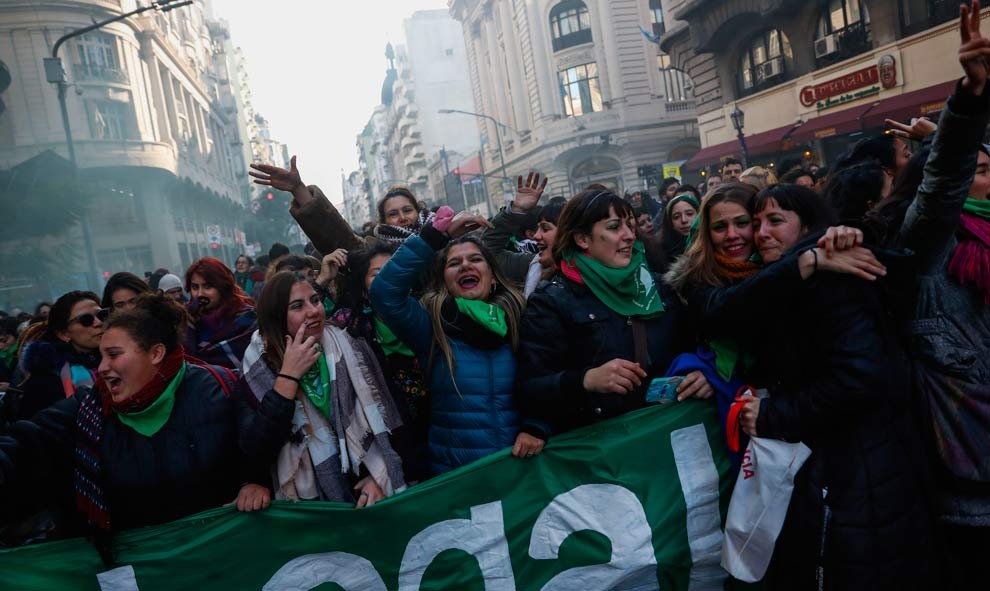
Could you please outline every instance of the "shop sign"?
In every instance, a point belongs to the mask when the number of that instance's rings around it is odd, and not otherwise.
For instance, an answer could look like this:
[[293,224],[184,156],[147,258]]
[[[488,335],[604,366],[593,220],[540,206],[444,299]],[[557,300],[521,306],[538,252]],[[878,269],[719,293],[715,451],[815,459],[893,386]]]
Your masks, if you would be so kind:
[[802,106],[822,110],[878,94],[883,90],[899,87],[902,83],[896,55],[888,53],[880,56],[874,64],[819,83],[802,87],[799,91],[799,99]]

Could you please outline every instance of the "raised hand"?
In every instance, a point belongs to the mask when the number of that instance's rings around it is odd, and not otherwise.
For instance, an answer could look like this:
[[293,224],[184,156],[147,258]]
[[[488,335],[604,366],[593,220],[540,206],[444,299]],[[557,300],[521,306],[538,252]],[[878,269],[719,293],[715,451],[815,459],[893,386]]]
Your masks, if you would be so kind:
[[463,235],[480,227],[492,228],[492,224],[483,216],[467,213],[469,212],[461,212],[454,217],[447,228],[445,232],[449,238],[455,239]]
[[346,265],[348,252],[346,249],[337,249],[329,254],[325,255],[321,262],[321,269],[316,282],[321,285],[326,285],[335,279],[340,269]]
[[548,182],[548,177],[543,176],[541,181],[541,175],[537,172],[530,172],[524,183],[522,175],[517,176],[517,191],[513,203],[513,208],[522,212],[528,211],[535,207],[539,201]]
[[990,39],[985,38],[980,31],[980,0],[973,0],[970,6],[963,4],[960,8],[960,29],[961,43],[958,53],[960,63],[966,75],[961,85],[976,95],[982,95],[990,72]]
[[265,186],[270,186],[277,189],[289,192],[293,192],[303,185],[296,163],[296,156],[292,156],[290,160],[290,169],[287,170],[283,168],[265,164],[257,163],[251,163],[250,166],[253,170],[249,171],[249,175],[254,178],[253,183]]
[[937,130],[937,125],[925,117],[919,118],[912,118],[909,126],[890,119],[885,119],[885,123],[889,129],[891,134],[906,139],[917,141],[922,141]]

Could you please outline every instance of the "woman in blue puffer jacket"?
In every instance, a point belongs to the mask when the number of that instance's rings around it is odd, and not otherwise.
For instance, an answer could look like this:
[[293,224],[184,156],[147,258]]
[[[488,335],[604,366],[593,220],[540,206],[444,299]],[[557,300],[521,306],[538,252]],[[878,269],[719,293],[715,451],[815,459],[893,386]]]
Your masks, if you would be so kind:
[[[538,425],[521,426],[513,394],[516,365],[514,354],[525,300],[501,274],[494,259],[476,238],[461,235],[488,222],[479,216],[463,215],[454,220],[452,209],[442,208],[433,224],[425,226],[419,236],[410,237],[381,270],[370,287],[371,305],[384,323],[415,352],[428,376],[431,400],[428,442],[430,470],[435,476],[512,445],[515,456],[528,457],[540,452],[548,434]],[[435,273],[421,302],[410,295],[417,279],[433,265]]]

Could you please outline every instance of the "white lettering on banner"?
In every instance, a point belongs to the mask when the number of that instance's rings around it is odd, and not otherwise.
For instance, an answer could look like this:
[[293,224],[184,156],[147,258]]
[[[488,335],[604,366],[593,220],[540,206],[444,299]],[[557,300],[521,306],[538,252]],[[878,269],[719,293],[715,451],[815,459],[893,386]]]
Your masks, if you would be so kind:
[[418,591],[427,568],[441,552],[451,549],[462,550],[474,556],[478,561],[484,581],[486,591],[515,591],[515,583],[504,526],[501,502],[496,501],[470,508],[471,520],[460,519],[448,520],[430,526],[414,536],[408,544],[402,559],[399,575],[399,591]]
[[689,591],[720,591],[727,575],[720,565],[722,538],[719,504],[719,475],[714,462],[705,427],[699,424],[671,432],[671,444],[686,507],[686,526],[692,562],[689,580]]
[[[592,589],[655,591],[660,590],[651,526],[636,494],[620,485],[604,484],[583,484],[556,496],[537,518],[530,537],[529,556],[536,560],[558,559],[561,545],[573,533],[589,530],[601,533],[610,540],[612,551],[609,563],[569,568],[548,581],[541,591]],[[726,574],[719,565],[722,541],[719,506],[719,477],[703,424],[671,432],[671,445],[686,507],[686,527],[692,562],[689,591],[721,590]],[[452,548],[466,552],[478,560],[486,591],[515,591],[516,587],[506,536],[500,500],[470,508],[470,519],[453,519],[430,525],[409,540],[399,568],[399,591],[418,591],[428,567],[439,554]],[[263,587],[264,591],[286,590],[307,591],[325,583],[336,583],[346,591],[385,591],[386,587],[374,565],[363,557],[342,551],[299,556],[283,565]],[[96,575],[101,591],[139,591],[133,566],[124,566]]]
[[139,591],[135,572],[132,566],[123,566],[98,574],[97,578],[101,591]]
[[330,552],[319,554],[310,554],[293,559],[280,568],[264,586],[262,591],[308,591],[326,583],[335,583],[346,591],[387,591],[386,585],[371,562],[359,556],[343,552]]
[[569,591],[575,589],[633,589],[645,591],[659,590],[651,529],[642,505],[632,492],[618,485],[606,484],[590,484],[580,486],[559,495],[542,511],[534,526],[529,547],[529,555],[536,560],[556,559],[561,546],[567,537],[579,531],[590,530],[601,533],[610,539],[612,550],[609,563],[571,568],[557,575],[543,587],[541,591]]

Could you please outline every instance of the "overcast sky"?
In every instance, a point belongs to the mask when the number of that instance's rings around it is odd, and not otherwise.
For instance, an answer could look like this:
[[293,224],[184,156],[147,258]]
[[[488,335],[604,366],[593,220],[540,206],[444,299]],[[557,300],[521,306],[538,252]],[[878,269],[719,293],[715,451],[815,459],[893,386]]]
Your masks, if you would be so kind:
[[336,204],[342,201],[340,179],[341,168],[347,173],[357,168],[356,137],[379,102],[386,66],[384,55],[386,43],[402,44],[402,21],[417,10],[447,8],[447,0],[213,0],[215,16],[229,21],[233,43],[244,49],[256,111],[269,120],[274,139],[287,143],[291,154],[295,154],[303,180],[309,184],[318,184]]

